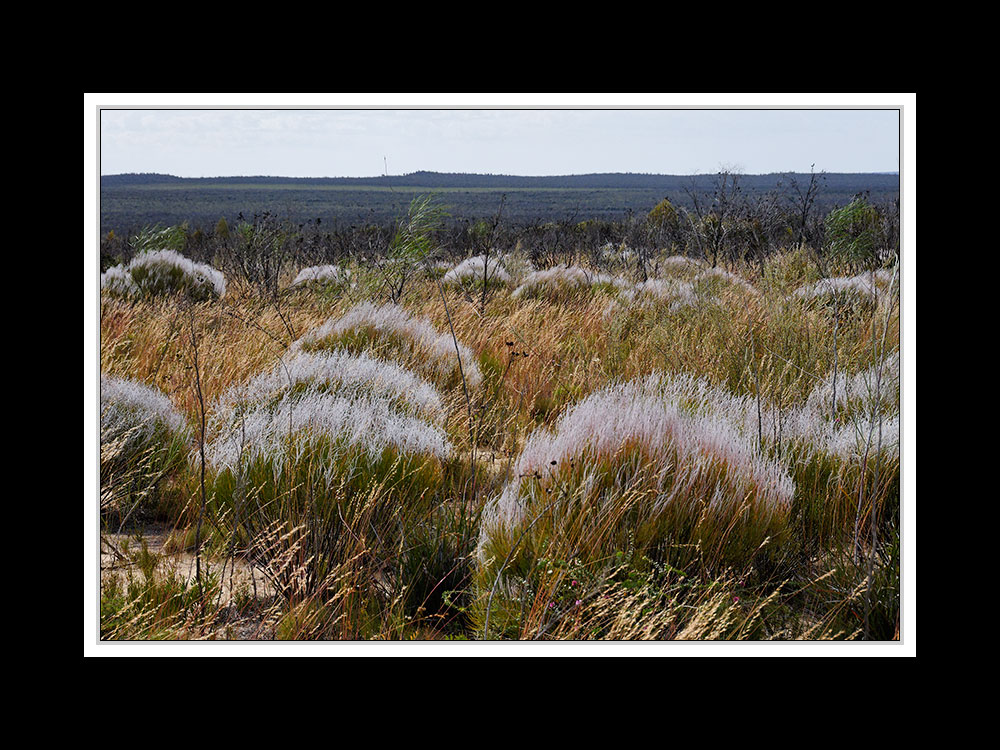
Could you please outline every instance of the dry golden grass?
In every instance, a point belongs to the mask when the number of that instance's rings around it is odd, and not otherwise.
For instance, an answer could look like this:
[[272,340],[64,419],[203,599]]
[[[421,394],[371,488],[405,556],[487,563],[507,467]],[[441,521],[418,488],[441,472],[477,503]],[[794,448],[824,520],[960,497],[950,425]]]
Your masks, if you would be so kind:
[[[779,410],[801,402],[835,364],[843,372],[857,372],[877,361],[885,336],[888,352],[899,348],[899,306],[880,306],[877,312],[838,320],[836,340],[829,310],[788,299],[795,287],[816,278],[815,268],[798,253],[769,258],[763,269],[737,269],[760,290],[750,294],[737,285],[721,287],[711,302],[673,311],[665,305],[620,302],[609,292],[597,291],[574,300],[514,299],[504,287],[492,292],[483,311],[480,298],[421,279],[412,284],[401,302],[412,314],[428,318],[441,332],[453,327],[456,338],[477,355],[486,378],[467,405],[461,388],[445,393],[449,411],[446,429],[460,456],[459,465],[478,463],[474,497],[469,495],[471,475],[450,482],[457,495],[449,500],[478,506],[503,485],[510,463],[535,427],[552,424],[567,406],[608,385],[658,372],[694,374],[738,394],[759,395],[765,408]],[[100,351],[102,372],[140,381],[164,391],[194,426],[201,411],[192,373],[195,348],[206,408],[227,389],[274,365],[297,337],[376,292],[376,287],[354,287],[337,296],[301,291],[266,300],[250,289],[231,284],[224,300],[192,305],[174,297],[142,301],[101,300]],[[816,638],[852,635],[837,625],[839,614],[801,612],[797,626],[769,623],[789,589],[778,586],[748,597],[738,577],[721,579],[671,603],[663,587],[606,585],[599,595],[553,618],[543,590],[527,606],[520,637],[633,639]],[[379,629],[344,621],[344,617],[369,617],[368,603],[339,609],[329,602],[303,601],[270,616],[278,637],[342,637],[350,633],[378,637]],[[388,602],[381,637],[441,637],[440,631],[422,624],[400,625],[396,604]],[[194,498],[194,485],[189,482],[181,490]],[[857,599],[852,589],[840,601]],[[332,622],[323,613],[340,612]],[[336,597],[350,599],[340,588]]]

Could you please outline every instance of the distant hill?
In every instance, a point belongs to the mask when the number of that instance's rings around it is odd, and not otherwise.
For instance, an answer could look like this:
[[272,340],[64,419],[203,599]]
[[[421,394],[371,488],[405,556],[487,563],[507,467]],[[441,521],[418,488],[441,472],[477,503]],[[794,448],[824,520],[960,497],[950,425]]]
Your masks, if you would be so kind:
[[148,185],[183,182],[185,178],[177,177],[172,175],[152,173],[125,173],[127,174],[101,175],[101,187]]
[[[630,173],[603,173],[555,176],[529,176],[453,173],[420,171],[403,175],[366,177],[322,177],[241,176],[186,178],[165,174],[137,173],[101,176],[101,187],[108,187],[174,184],[201,185],[285,185],[318,186],[462,188],[547,188],[579,189],[583,188],[679,190],[689,186],[709,187],[715,179],[715,174],[687,175],[673,175]],[[839,191],[850,186],[861,186],[870,190],[898,189],[899,181],[898,173],[824,173],[828,189]],[[809,174],[793,173],[771,173],[758,175],[741,175],[741,182],[749,190],[771,189],[792,177],[808,180]]]

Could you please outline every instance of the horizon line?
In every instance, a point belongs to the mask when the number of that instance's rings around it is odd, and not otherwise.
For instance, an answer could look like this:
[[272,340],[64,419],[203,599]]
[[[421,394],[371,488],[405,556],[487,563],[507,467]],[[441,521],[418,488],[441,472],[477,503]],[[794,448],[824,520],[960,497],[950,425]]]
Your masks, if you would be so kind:
[[[330,175],[318,176],[264,174],[241,174],[186,176],[163,172],[118,172],[98,175],[102,177],[126,176],[130,175],[173,177],[177,179],[215,179],[271,177],[285,179],[382,179],[406,177],[422,174],[526,178],[573,177],[619,175],[628,175],[661,177],[683,177],[702,176],[722,174],[725,170],[706,172],[676,173],[646,172],[591,172],[537,175],[526,175],[507,173],[477,172],[443,172],[432,170],[417,170],[412,172],[390,175],[365,175],[361,176],[343,175],[336,176]],[[816,175],[831,174],[862,175],[866,174],[899,175],[900,170],[876,170],[870,171],[836,172],[821,170]],[[767,172],[732,172],[741,176],[760,176],[790,174],[811,174],[807,172],[797,172],[793,170],[779,170]]]

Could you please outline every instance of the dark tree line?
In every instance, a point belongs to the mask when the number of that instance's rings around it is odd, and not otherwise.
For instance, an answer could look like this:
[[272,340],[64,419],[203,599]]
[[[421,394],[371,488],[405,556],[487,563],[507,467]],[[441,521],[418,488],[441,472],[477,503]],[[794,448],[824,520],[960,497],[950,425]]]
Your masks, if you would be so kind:
[[[758,263],[772,253],[805,246],[822,255],[835,254],[859,266],[873,266],[889,262],[899,251],[899,200],[875,202],[862,192],[847,204],[825,211],[820,200],[827,180],[823,172],[792,176],[769,191],[747,190],[741,173],[723,169],[709,182],[691,180],[685,188],[686,205],[679,205],[665,198],[648,213],[627,213],[622,219],[611,220],[572,216],[560,221],[507,220],[500,211],[490,220],[451,219],[440,222],[433,231],[434,258],[454,261],[470,255],[518,252],[526,255],[536,267],[587,261],[599,267],[618,261],[628,261],[643,278],[652,272],[651,261],[657,254],[680,254],[702,259],[714,267]],[[287,265],[303,266],[343,262],[374,263],[389,256],[399,221],[368,222],[346,225],[319,220],[293,222],[269,211],[244,217],[241,213],[233,225],[221,218],[212,230],[177,228],[179,251],[196,261],[214,264],[227,273],[273,293],[277,290],[278,274]],[[140,248],[138,239],[144,232],[109,233],[101,240],[101,269],[130,260]]]

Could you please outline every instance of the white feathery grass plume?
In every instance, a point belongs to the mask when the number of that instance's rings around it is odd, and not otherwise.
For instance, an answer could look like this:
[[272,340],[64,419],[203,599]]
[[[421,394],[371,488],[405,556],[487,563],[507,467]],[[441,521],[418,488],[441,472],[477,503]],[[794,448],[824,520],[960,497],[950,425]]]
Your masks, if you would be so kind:
[[466,259],[446,272],[441,283],[448,284],[482,281],[485,273],[487,282],[492,283],[496,282],[507,284],[512,282],[512,278],[506,269],[504,262],[500,259],[492,256],[488,259],[483,255],[477,255]]
[[110,295],[128,298],[136,296],[140,293],[139,287],[135,283],[131,275],[125,269],[121,264],[110,268],[101,275],[100,284],[101,291]]
[[899,356],[897,352],[887,357],[883,363],[853,375],[841,376],[837,386],[836,407],[834,411],[832,373],[817,384],[801,407],[792,411],[785,417],[782,428],[786,438],[818,451],[850,461],[879,450],[889,455],[898,455],[900,410],[899,393],[900,381]]
[[101,512],[130,510],[122,518],[123,522],[155,489],[162,478],[180,464],[191,446],[191,432],[184,418],[165,394],[140,382],[101,374],[100,461],[101,489],[100,503]]
[[589,273],[590,277],[590,282],[591,286],[598,285],[604,285],[612,288],[619,293],[634,293],[634,283],[620,275],[613,276],[609,274],[601,272]]
[[590,288],[596,285],[608,285],[620,293],[632,290],[633,284],[620,276],[612,276],[605,273],[590,271],[581,267],[562,264],[540,271],[534,271],[528,274],[514,291],[511,296],[517,298],[527,295],[554,293],[563,290],[581,290]]
[[151,438],[161,429],[175,435],[186,435],[187,427],[185,419],[165,394],[140,382],[102,374],[100,390],[101,404],[101,442],[117,439],[129,433],[129,442],[142,443]]
[[823,453],[849,463],[856,463],[867,454],[873,457],[878,451],[889,457],[899,455],[899,412],[884,413],[873,418],[871,414],[855,414],[844,418],[828,419],[827,415],[805,408],[792,411],[783,417],[782,426],[784,445],[818,453]]
[[853,375],[840,375],[836,393],[836,405],[833,404],[833,377],[832,373],[815,386],[808,397],[805,405],[806,409],[818,413],[849,410],[867,414],[880,411],[890,413],[899,409],[899,392],[900,382],[899,353],[895,352],[886,358],[881,366],[875,366]]
[[[765,448],[783,453],[791,447],[828,454],[853,463],[863,455],[869,434],[878,435],[877,424],[881,416],[883,438],[881,450],[889,454],[898,451],[899,383],[898,353],[887,358],[883,366],[880,398],[875,395],[876,367],[853,376],[842,377],[838,387],[838,403],[850,410],[835,419],[831,419],[832,375],[817,385],[803,404],[777,413],[766,407],[758,411],[756,400],[749,396],[740,396],[709,385],[707,381],[684,374],[661,381],[662,393],[674,402],[685,404],[685,408],[724,421],[745,438],[752,441],[763,440]],[[878,448],[874,444],[868,448],[873,452]]]
[[341,266],[328,264],[308,267],[301,269],[292,283],[293,287],[301,285],[314,284],[343,284],[349,282],[351,275],[350,270]]
[[375,358],[364,352],[355,355],[343,350],[330,351],[299,352],[288,359],[253,377],[248,382],[231,387],[220,396],[215,412],[222,415],[234,410],[251,408],[272,402],[288,390],[312,387],[318,391],[347,396],[364,393],[386,400],[412,416],[440,425],[446,415],[442,397],[432,385],[414,373],[396,363]]
[[225,277],[221,272],[209,265],[195,262],[174,251],[164,249],[143,252],[136,256],[125,268],[141,290],[151,292],[174,291],[180,288],[186,288],[199,295],[220,297],[224,296],[226,289]]
[[222,432],[206,444],[206,459],[215,470],[235,470],[240,461],[252,461],[261,455],[275,459],[276,465],[286,460],[295,462],[320,438],[362,449],[372,457],[391,447],[404,454],[432,456],[443,460],[449,456],[452,449],[443,430],[437,426],[395,410],[384,400],[360,394],[345,397],[308,388],[300,393],[287,392],[268,408],[252,409],[233,419],[229,429]]
[[215,470],[236,469],[240,461],[251,461],[260,455],[293,462],[319,438],[361,448],[371,456],[391,447],[405,454],[427,455],[445,459],[452,450],[443,430],[444,409],[442,398],[432,386],[395,363],[340,351],[330,353],[302,353],[241,385],[235,386],[220,396],[212,417],[206,457]]
[[676,311],[689,306],[697,306],[698,298],[691,283],[675,279],[660,279],[652,278],[640,283],[636,287],[636,292],[639,297],[655,298],[669,301],[671,310]]
[[427,319],[411,316],[403,307],[391,303],[379,306],[366,302],[357,305],[340,318],[331,318],[293,343],[291,353],[329,348],[338,348],[338,339],[355,330],[373,329],[377,334],[397,338],[405,342],[418,354],[427,357],[425,368],[443,377],[449,377],[459,371],[458,363],[460,357],[462,373],[468,386],[474,389],[482,382],[482,375],[473,352],[459,342],[457,358],[455,344],[450,332],[439,333]]
[[870,272],[850,277],[834,277],[822,279],[816,282],[800,287],[793,292],[793,297],[805,300],[834,296],[855,295],[870,297],[874,295],[876,291],[874,277]]
[[868,416],[860,416],[848,421],[842,426],[828,430],[820,444],[827,453],[846,459],[857,461],[866,455],[873,456],[878,452],[898,458],[900,445],[899,426],[899,412],[880,419],[872,419]]
[[711,502],[737,502],[752,492],[770,512],[782,512],[789,507],[795,490],[793,480],[781,464],[763,454],[759,446],[742,432],[747,408],[740,398],[719,392],[704,382],[687,377],[672,379],[655,374],[643,380],[614,385],[593,394],[563,413],[552,431],[542,428],[531,434],[513,468],[513,480],[484,510],[481,543],[497,525],[524,522],[527,510],[520,501],[533,474],[545,475],[572,461],[582,466],[614,460],[623,446],[635,443],[649,455],[656,456],[663,477],[667,471],[674,474],[671,490],[650,502],[666,505],[692,479],[707,472],[724,476],[728,487],[719,487]]
[[513,297],[520,297],[528,293],[536,293],[544,290],[549,287],[559,287],[582,288],[589,287],[591,282],[591,275],[578,267],[563,264],[540,271],[534,271],[528,274],[512,294]]

